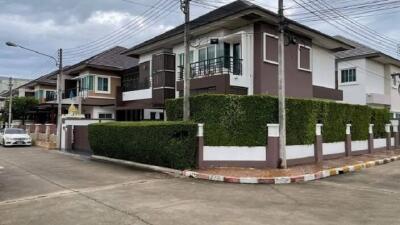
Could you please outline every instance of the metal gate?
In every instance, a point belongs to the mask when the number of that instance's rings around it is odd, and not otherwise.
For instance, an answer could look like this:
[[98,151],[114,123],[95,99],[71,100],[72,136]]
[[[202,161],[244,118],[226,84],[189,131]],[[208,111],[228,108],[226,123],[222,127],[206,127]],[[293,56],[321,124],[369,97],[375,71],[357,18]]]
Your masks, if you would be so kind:
[[92,153],[90,147],[88,135],[88,126],[83,126],[75,125],[73,129],[73,137],[72,148],[75,152],[76,151],[87,153]]

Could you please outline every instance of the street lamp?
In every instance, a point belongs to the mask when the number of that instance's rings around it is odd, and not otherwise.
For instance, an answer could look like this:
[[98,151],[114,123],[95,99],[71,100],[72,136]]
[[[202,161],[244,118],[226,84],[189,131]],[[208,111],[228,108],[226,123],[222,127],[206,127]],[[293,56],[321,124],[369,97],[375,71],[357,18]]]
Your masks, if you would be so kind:
[[62,107],[61,100],[62,102],[61,96],[62,92],[61,87],[62,75],[63,71],[62,60],[62,49],[58,49],[58,59],[53,56],[31,49],[22,46],[12,42],[6,42],[5,44],[10,47],[16,47],[32,52],[50,58],[55,61],[55,65],[58,66],[59,72],[57,78],[57,102],[58,106],[57,121],[57,146],[60,151],[61,149],[61,125]]

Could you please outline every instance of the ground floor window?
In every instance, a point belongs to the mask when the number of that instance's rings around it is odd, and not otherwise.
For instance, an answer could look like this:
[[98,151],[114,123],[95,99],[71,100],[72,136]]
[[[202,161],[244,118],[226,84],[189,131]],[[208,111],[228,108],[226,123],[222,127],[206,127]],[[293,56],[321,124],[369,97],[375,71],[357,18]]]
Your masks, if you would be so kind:
[[99,119],[112,119],[112,114],[110,113],[99,113]]

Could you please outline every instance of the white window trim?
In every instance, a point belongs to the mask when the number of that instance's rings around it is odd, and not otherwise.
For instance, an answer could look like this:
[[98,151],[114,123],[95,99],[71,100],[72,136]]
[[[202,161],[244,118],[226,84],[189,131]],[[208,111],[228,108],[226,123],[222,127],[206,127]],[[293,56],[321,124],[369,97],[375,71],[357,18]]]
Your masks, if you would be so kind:
[[[348,67],[350,68],[346,68],[340,69],[340,74],[337,75],[340,77],[340,81],[339,85],[344,86],[358,85],[357,76],[358,72],[357,71],[357,67]],[[347,70],[352,70],[350,69],[354,69],[356,73],[356,81],[350,82],[343,82],[342,79],[342,71]]]
[[[393,76],[395,77],[390,77],[392,78],[391,81],[391,85],[393,89],[398,89],[400,82],[397,76]],[[394,84],[393,79],[397,80],[396,81],[396,84]]]
[[266,47],[267,43],[266,42],[266,38],[267,36],[270,37],[277,39],[279,39],[279,37],[275,35],[268,33],[264,32],[263,35],[263,58],[264,62],[276,65],[280,64],[277,62],[279,61],[268,60],[266,54]]
[[[104,94],[111,94],[111,77],[103,75],[94,75],[95,77],[95,82],[94,87],[95,93]],[[108,91],[106,91],[98,90],[98,78],[106,78],[108,81]]]
[[[303,71],[312,72],[312,48],[309,46],[301,44],[298,44],[298,69]],[[300,59],[300,50],[302,47],[305,48],[309,49],[310,53],[309,55],[310,59],[309,58],[310,65],[310,69],[305,68],[301,68]]]

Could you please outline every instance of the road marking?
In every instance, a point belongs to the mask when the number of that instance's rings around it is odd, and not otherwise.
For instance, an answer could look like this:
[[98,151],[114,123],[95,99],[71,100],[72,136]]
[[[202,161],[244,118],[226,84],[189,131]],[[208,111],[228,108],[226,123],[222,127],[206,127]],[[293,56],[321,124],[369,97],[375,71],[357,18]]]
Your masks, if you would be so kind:
[[152,179],[148,180],[138,180],[125,182],[121,183],[102,186],[77,189],[73,189],[54,192],[36,195],[24,197],[22,198],[12,199],[0,202],[0,206],[20,203],[23,202],[27,202],[34,201],[40,199],[44,199],[53,198],[57,197],[77,194],[90,193],[100,191],[115,189],[121,187],[128,186],[136,184],[145,184],[150,182],[154,182],[159,180],[161,179]]

